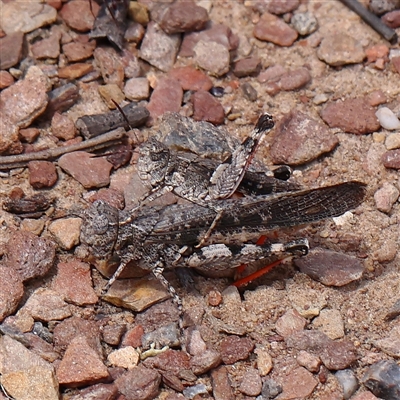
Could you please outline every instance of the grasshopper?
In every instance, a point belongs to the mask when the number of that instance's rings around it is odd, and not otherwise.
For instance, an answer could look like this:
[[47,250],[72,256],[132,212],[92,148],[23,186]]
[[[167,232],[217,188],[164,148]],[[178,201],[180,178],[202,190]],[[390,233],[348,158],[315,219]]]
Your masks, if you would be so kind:
[[[102,201],[96,201],[84,212],[81,230],[81,242],[85,249],[89,259],[107,262],[116,258],[121,264],[106,286],[107,290],[129,262],[135,260],[140,268],[151,271],[168,290],[181,311],[182,303],[174,289],[163,276],[163,270],[178,267],[196,268],[204,271],[231,268],[276,254],[306,254],[309,246],[306,238],[285,244],[267,244],[260,246],[253,245],[250,241],[272,229],[299,225],[341,215],[361,204],[365,195],[366,186],[359,182],[347,182],[336,185],[313,189],[270,195],[211,201],[211,207],[204,207],[197,204],[173,205],[154,207],[145,206],[129,210],[119,211]],[[216,202],[223,211],[206,243],[201,247],[196,246],[205,235],[217,214],[213,207]]]

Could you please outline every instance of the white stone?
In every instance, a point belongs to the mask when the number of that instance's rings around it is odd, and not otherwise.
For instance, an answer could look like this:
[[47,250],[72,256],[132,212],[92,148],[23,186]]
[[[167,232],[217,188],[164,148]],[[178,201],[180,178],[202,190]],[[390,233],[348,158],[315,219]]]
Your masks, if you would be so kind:
[[380,107],[375,114],[377,117],[382,127],[388,130],[393,130],[400,129],[400,122],[398,118],[396,116],[389,108],[385,107]]

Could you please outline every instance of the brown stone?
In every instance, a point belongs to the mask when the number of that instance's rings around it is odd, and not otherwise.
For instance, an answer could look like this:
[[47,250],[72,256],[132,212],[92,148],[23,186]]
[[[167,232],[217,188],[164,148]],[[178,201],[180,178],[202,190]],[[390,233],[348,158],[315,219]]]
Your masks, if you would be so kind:
[[232,335],[226,337],[221,341],[220,348],[222,360],[225,364],[233,364],[238,361],[247,359],[254,347],[253,341],[249,338],[243,338],[236,336]]
[[155,399],[159,390],[159,386],[161,382],[161,375],[157,371],[139,366],[127,372],[115,380],[115,383],[118,388],[119,392],[123,394],[128,399]]
[[259,73],[261,69],[261,63],[259,58],[253,57],[247,57],[249,58],[242,59],[235,62],[233,70],[234,75],[238,77],[253,76],[257,76]]
[[202,90],[198,90],[192,97],[194,112],[193,119],[197,121],[205,121],[210,122],[216,125],[220,125],[224,122],[225,114],[223,107],[219,101],[208,92]]
[[99,11],[100,7],[96,2],[89,2],[89,0],[74,0],[69,2],[64,4],[64,5],[59,13],[60,16],[65,22],[68,26],[81,32],[87,32],[93,28],[95,19]]
[[330,102],[326,106],[321,112],[322,119],[331,127],[337,127],[348,133],[361,134],[365,134],[377,131],[381,127],[375,113],[375,109],[363,98],[354,98],[342,101]]
[[85,75],[93,70],[93,68],[92,64],[80,63],[74,63],[76,64],[72,64],[65,67],[59,68],[58,72],[59,78],[69,79],[71,80],[79,78]]
[[30,161],[28,165],[29,173],[29,182],[32,187],[36,189],[46,188],[51,187],[57,182],[58,177],[56,169],[52,162],[44,161]]
[[49,240],[37,236],[27,231],[18,230],[13,232],[8,241],[5,248],[5,265],[10,268],[18,272],[23,281],[42,276],[46,274],[53,265],[55,258],[55,244]]
[[178,2],[173,4],[163,13],[160,21],[157,21],[162,29],[168,34],[192,31],[199,31],[204,28],[209,19],[207,11],[202,7],[198,6],[193,2],[188,1],[184,2]]
[[0,71],[0,89],[3,89],[10,86],[14,83],[14,79],[12,75],[7,71]]
[[93,40],[87,43],[75,42],[68,43],[62,46],[63,51],[69,62],[73,62],[80,61],[84,60],[92,56],[96,46],[96,42],[97,41]]

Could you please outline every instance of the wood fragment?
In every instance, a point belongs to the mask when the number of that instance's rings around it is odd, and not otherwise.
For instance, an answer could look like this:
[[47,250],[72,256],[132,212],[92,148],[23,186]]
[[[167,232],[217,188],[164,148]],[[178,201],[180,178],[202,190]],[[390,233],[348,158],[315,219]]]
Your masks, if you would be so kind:
[[[89,139],[111,130],[121,127],[128,129],[140,126],[147,120],[149,113],[145,107],[138,106],[134,103],[131,103],[122,108],[123,115],[118,109],[107,113],[94,115],[88,115],[78,118],[75,124],[83,136],[87,139]],[[129,122],[129,124],[127,124],[123,114]]]
[[76,151],[94,151],[102,148],[121,143],[126,131],[122,128],[119,128],[95,138],[90,139],[79,143],[61,147],[58,147],[41,151],[8,156],[0,156],[0,170],[5,170],[27,166],[30,161],[37,160],[53,160],[64,154]]

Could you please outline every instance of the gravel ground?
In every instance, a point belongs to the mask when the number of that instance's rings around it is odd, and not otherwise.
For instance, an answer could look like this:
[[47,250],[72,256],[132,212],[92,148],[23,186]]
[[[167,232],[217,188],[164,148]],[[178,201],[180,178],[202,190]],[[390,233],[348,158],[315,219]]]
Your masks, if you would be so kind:
[[[0,398],[29,399],[253,399],[400,399],[400,370],[396,363],[400,355],[398,237],[400,145],[399,98],[400,51],[397,44],[389,44],[339,1],[263,1],[131,2],[126,20],[123,2],[112,1],[105,12],[94,2],[49,0],[45,3],[2,2],[0,12],[0,181],[0,275]],[[308,237],[312,249],[308,256],[277,267],[274,271],[239,290],[230,285],[233,274],[223,277],[186,276],[170,270],[165,274],[183,300],[187,353],[180,350],[176,325],[178,311],[158,282],[139,275],[133,267],[100,298],[112,268],[84,261],[80,247],[80,211],[96,199],[103,199],[119,209],[132,207],[146,190],[137,175],[135,146],[155,133],[167,143],[211,157],[225,155],[249,134],[261,113],[270,112],[277,124],[256,152],[255,168],[285,164],[294,168],[290,180],[310,189],[355,180],[368,184],[365,202],[341,218],[271,233],[275,241]],[[91,134],[85,129],[94,119],[81,120],[82,116],[105,113],[116,108],[111,98],[123,106],[135,102],[128,112],[135,127],[120,140],[120,130],[112,133],[115,140],[94,157]],[[400,7],[397,1],[371,1],[370,7],[395,29],[400,25]],[[207,136],[198,121],[180,138],[172,128],[179,118],[191,118],[221,126]],[[178,201],[170,193],[155,202],[163,205]],[[101,121],[93,129],[108,132],[108,121]],[[156,352],[166,344],[173,349]],[[147,351],[154,342],[157,349]]]

